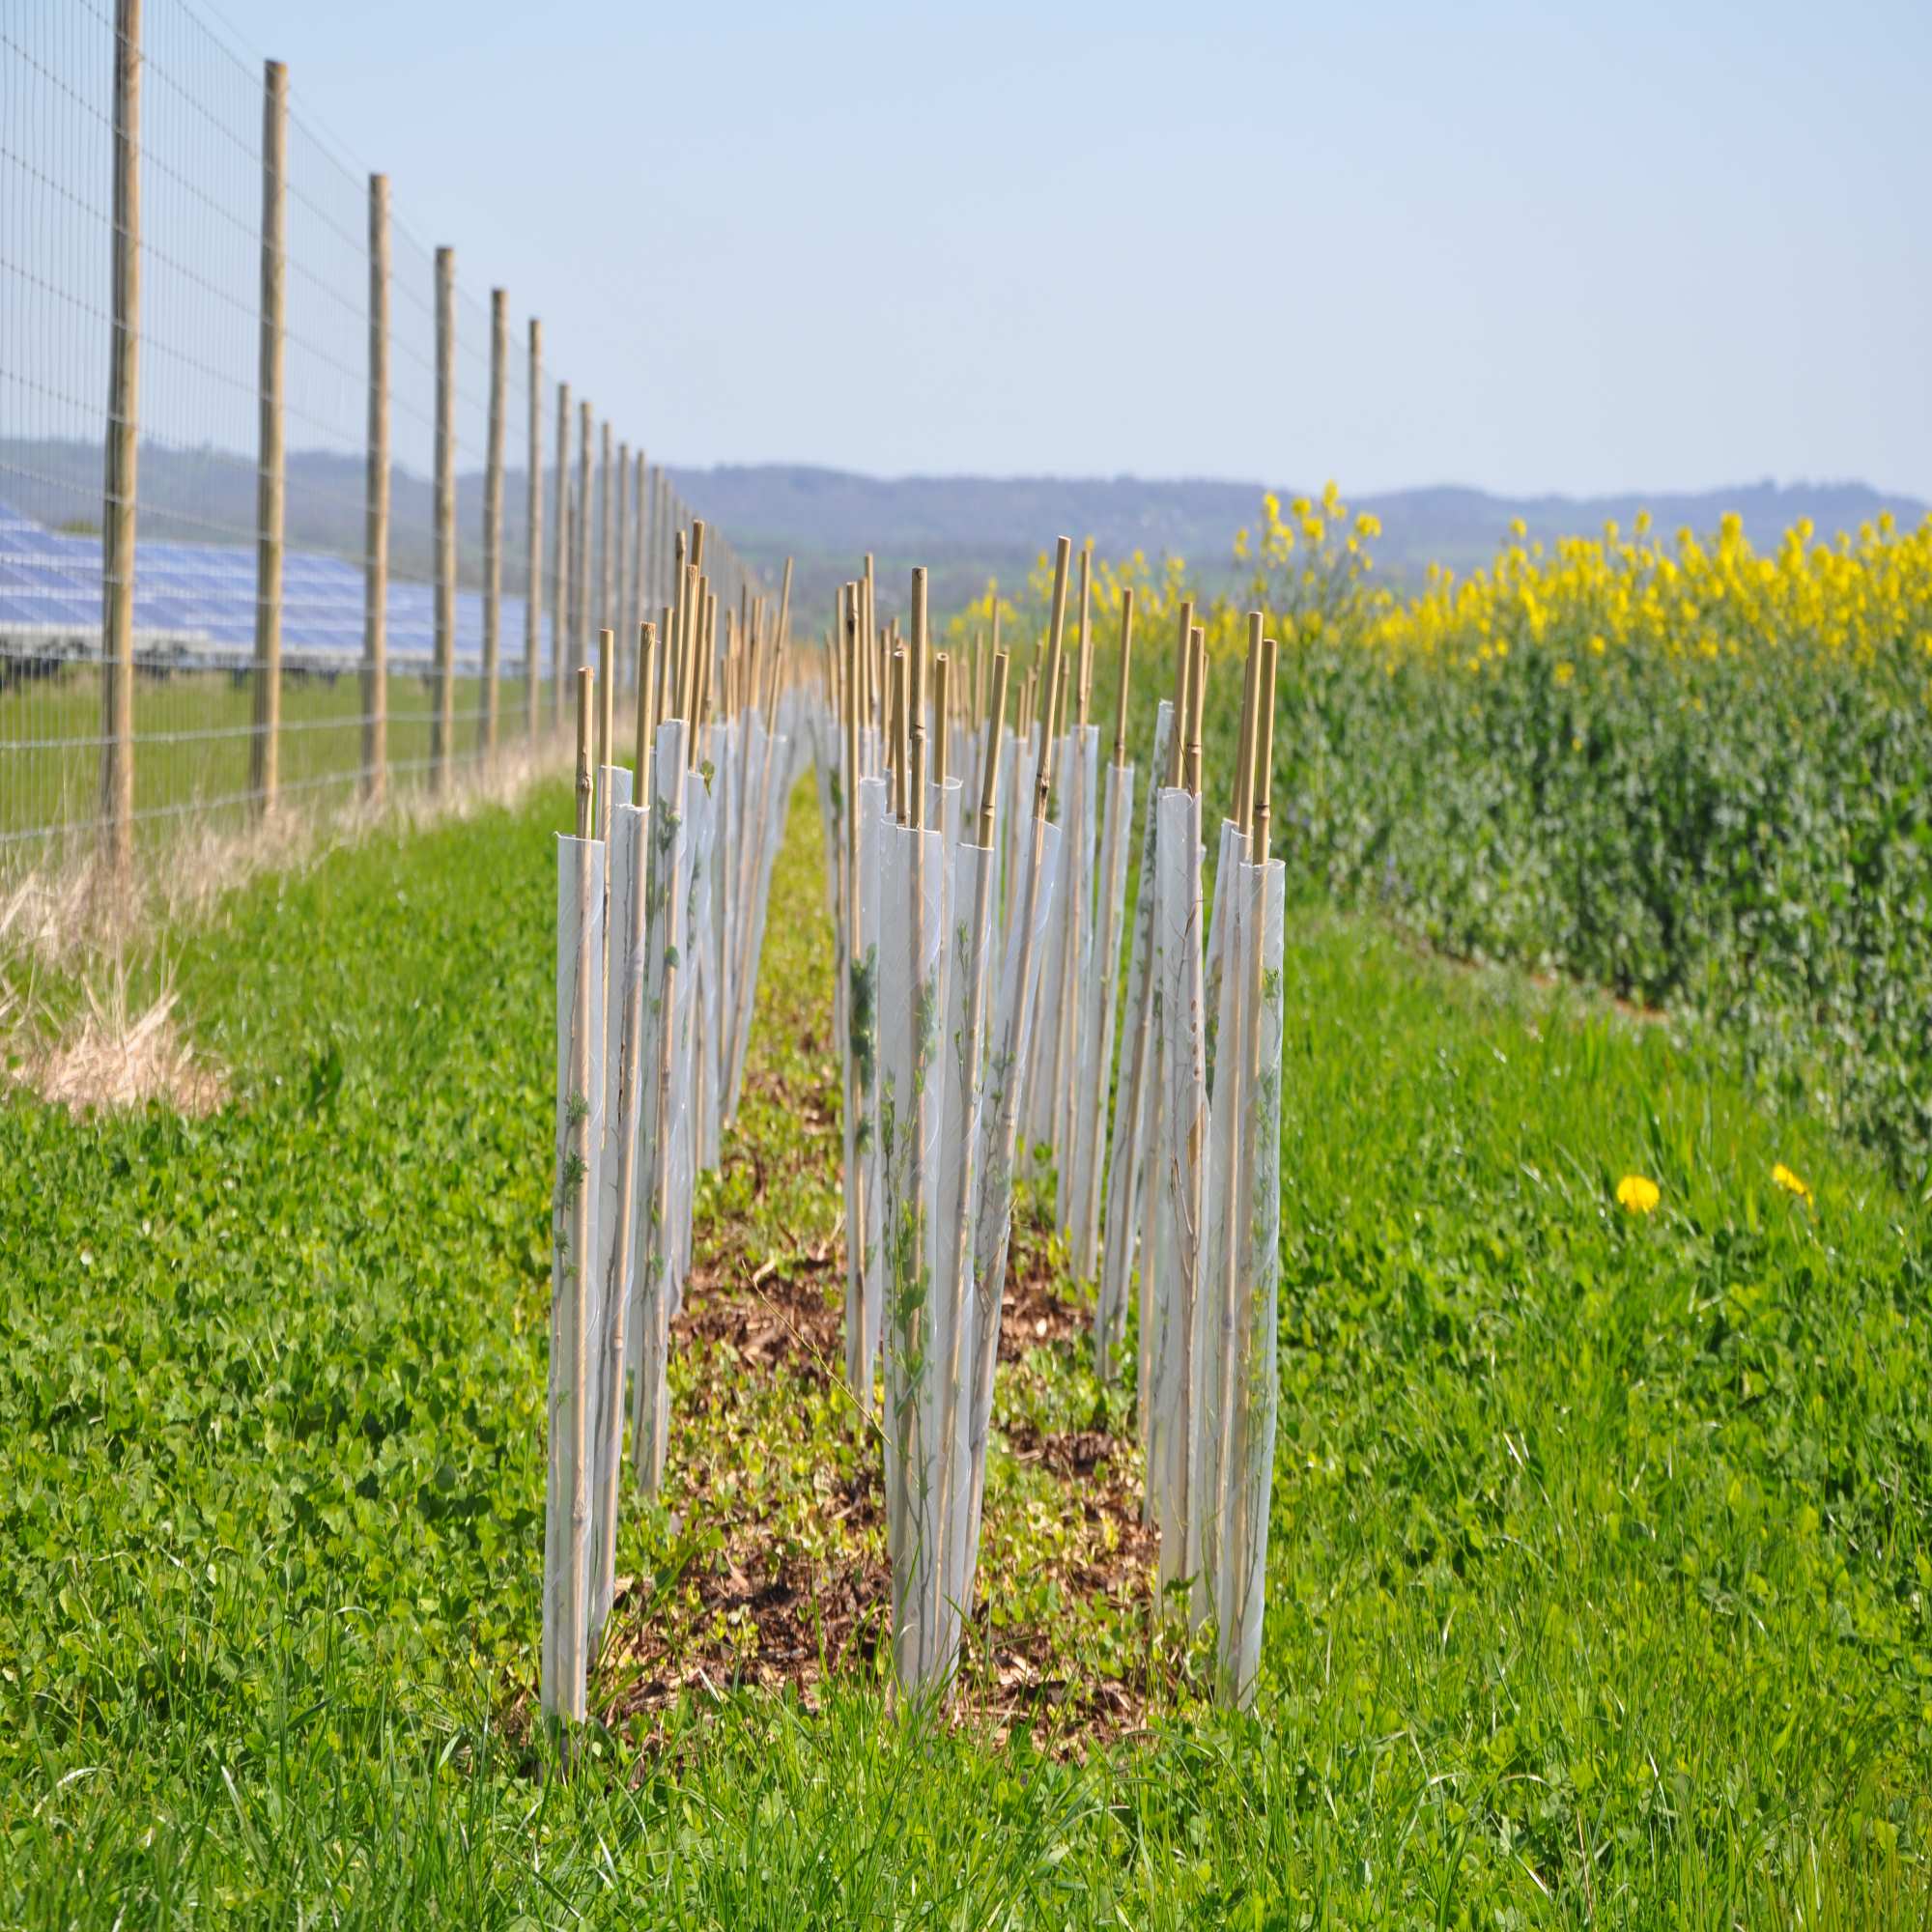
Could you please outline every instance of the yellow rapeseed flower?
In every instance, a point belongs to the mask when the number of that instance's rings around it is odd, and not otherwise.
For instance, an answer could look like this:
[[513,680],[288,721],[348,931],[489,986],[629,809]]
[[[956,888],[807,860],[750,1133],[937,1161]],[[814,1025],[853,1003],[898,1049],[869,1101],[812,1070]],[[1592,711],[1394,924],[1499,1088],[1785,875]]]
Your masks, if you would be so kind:
[[1638,1214],[1649,1214],[1658,1207],[1661,1196],[1659,1186],[1655,1181],[1637,1174],[1627,1174],[1619,1181],[1616,1190],[1616,1199],[1628,1211]]
[[1813,1197],[1811,1186],[1781,1161],[1773,1165],[1772,1178],[1776,1186],[1808,1204]]

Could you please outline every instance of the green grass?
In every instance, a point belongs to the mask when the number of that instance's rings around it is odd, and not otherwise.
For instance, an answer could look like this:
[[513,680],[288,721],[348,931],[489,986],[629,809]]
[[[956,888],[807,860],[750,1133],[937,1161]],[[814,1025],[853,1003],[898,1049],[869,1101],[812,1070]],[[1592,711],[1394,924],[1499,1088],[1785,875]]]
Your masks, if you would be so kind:
[[[212,1120],[72,1121],[15,1095],[0,1114],[0,1922],[70,1926],[203,1923],[1079,1926],[1921,1924],[1931,1916],[1932,1386],[1926,1213],[1812,1122],[1758,1113],[1706,1049],[1596,1005],[1418,959],[1371,923],[1298,909],[1286,966],[1284,1397],[1264,1681],[1254,1719],[1224,1719],[1179,1690],[1145,1732],[1082,1761],[887,1714],[875,1685],[854,1675],[813,1715],[757,1692],[698,1697],[591,1739],[567,1780],[527,1725],[538,1633],[550,1133],[551,834],[568,810],[558,787],[521,810],[335,851],[306,874],[253,883],[177,959],[182,1010],[232,1074],[235,1101]],[[753,1091],[737,1156],[698,1204],[710,1247],[795,1256],[837,1216],[833,1177],[798,1157],[810,1125]],[[753,1073],[817,1079],[826,970],[815,825],[802,794],[776,881]],[[1072,1346],[1011,1378],[1015,1399],[1065,1427],[1086,1400]],[[814,1439],[774,1400],[739,1474]],[[634,1512],[618,1567],[650,1566],[669,1525]],[[1114,1668],[1132,1632],[1082,1629],[1071,1655]],[[1659,1211],[1635,1219],[1612,1196],[1628,1170],[1661,1183]],[[1771,1185],[1779,1159],[1816,1189],[1809,1208]]]
[[[250,787],[252,681],[223,672],[184,672],[161,678],[138,675],[134,688],[135,811],[151,815],[144,836],[164,840],[185,811],[219,822],[240,819]],[[0,690],[0,743],[26,747],[0,754],[8,770],[0,800],[0,863],[14,855],[39,856],[43,841],[18,836],[93,825],[99,810],[101,718],[99,672],[91,667],[72,667],[54,676]],[[346,793],[361,766],[363,704],[359,673],[352,669],[327,679],[284,670],[279,781],[290,796],[306,800]],[[432,678],[393,671],[388,679],[388,756],[394,784],[413,784],[427,772],[435,699]],[[479,744],[484,686],[477,677],[458,677],[454,689],[457,754],[468,757]],[[501,742],[514,743],[523,736],[525,688],[519,678],[498,685]],[[540,694],[548,720],[549,690]]]

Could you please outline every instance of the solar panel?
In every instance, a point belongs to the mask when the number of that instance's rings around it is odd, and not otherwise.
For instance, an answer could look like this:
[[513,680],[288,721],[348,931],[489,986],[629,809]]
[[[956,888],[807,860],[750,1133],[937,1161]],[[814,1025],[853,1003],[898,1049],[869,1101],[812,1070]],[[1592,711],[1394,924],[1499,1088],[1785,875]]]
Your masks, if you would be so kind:
[[[164,647],[187,653],[198,640],[231,658],[238,647],[253,647],[257,561],[252,548],[136,539],[134,613],[137,649],[143,633],[161,634]],[[51,629],[99,634],[101,556],[99,539],[52,532],[0,500],[0,624],[37,632]],[[327,554],[289,551],[284,556],[283,646],[289,657],[346,663],[359,659],[362,650],[364,578],[360,564]],[[387,598],[387,647],[390,660],[406,670],[428,668],[435,652],[435,593],[429,584],[390,580]],[[459,668],[473,673],[481,663],[484,599],[473,589],[459,589],[454,611],[453,655]],[[507,671],[511,646],[519,668],[525,613],[521,595],[500,598],[499,635]]]

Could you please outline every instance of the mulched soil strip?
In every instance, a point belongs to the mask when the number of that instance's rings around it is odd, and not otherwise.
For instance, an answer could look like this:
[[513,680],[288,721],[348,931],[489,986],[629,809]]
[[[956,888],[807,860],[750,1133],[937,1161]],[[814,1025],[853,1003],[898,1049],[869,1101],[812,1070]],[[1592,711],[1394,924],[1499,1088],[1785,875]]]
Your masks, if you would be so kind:
[[[693,1691],[720,1698],[734,1688],[791,1693],[814,1709],[829,1677],[877,1681],[890,1675],[890,1571],[881,1559],[857,1551],[817,1564],[776,1548],[769,1525],[727,1508],[707,1525],[721,1532],[717,1549],[693,1561],[677,1581],[696,1590],[699,1615],[658,1620],[632,1588],[621,1591],[600,1673],[612,1690],[599,1713],[609,1724],[659,1714]],[[700,1243],[728,1252],[697,1255],[673,1342],[698,1368],[719,1367],[694,1398],[698,1407],[729,1406],[739,1364],[823,1388],[842,1372],[843,1252],[830,1243],[753,1275],[714,1232]],[[1147,1710],[1147,1682],[1067,1681],[1048,1631],[989,1627],[983,1600],[970,1622],[952,1711],[957,1719],[999,1736],[1023,1722],[1053,1749],[1073,1753],[1140,1726]],[[1155,1555],[1155,1538],[1142,1526],[1129,1442],[1094,1429],[1046,1434],[1023,1427],[1006,1434],[1008,1452],[1059,1479],[1094,1534],[1078,1540],[1088,1549],[1103,1549],[1110,1517],[1116,1545],[1101,1563],[1063,1555],[1062,1595],[1115,1598],[1123,1613],[1145,1618]],[[1087,1347],[1091,1313],[1057,1293],[1050,1246],[1037,1229],[1017,1224],[999,1351],[1005,1364],[1047,1344]],[[876,1524],[882,1508],[880,1473],[868,1463],[856,1485],[819,1495],[819,1509],[834,1539]]]

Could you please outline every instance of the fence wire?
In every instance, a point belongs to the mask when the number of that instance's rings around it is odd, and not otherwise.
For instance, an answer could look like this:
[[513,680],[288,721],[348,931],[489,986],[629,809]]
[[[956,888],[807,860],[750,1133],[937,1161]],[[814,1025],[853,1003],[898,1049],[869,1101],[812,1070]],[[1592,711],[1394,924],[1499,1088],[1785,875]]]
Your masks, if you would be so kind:
[[[554,729],[564,679],[607,624],[626,642],[669,595],[669,532],[684,513],[637,443],[538,376],[539,523],[535,677],[529,665],[530,330],[527,309],[504,305],[500,461],[492,466],[493,293],[455,262],[448,408],[453,575],[447,672],[438,662],[438,255],[392,211],[388,220],[386,594],[371,606],[372,180],[325,138],[291,81],[282,169],[270,170],[267,70],[185,0],[9,0],[0,9],[0,871],[95,851],[107,832],[147,847],[181,821],[221,824],[446,778],[489,752]],[[117,733],[103,542],[112,514],[118,48],[138,52],[137,194],[137,344],[129,823],[106,780]],[[283,520],[280,597],[263,561],[265,225],[278,190],[281,208]],[[492,470],[500,477],[500,540],[493,591],[486,526]],[[260,642],[265,609],[279,618],[279,668]],[[385,665],[374,669],[371,609],[382,610]]]

